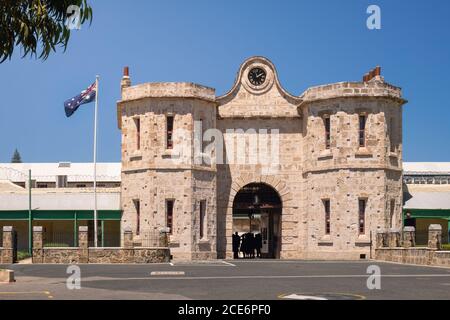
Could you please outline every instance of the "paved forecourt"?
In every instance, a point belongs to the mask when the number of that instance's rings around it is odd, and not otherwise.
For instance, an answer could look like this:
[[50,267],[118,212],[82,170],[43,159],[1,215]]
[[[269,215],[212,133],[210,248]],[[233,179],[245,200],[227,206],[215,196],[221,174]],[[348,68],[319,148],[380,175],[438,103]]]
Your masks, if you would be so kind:
[[[0,299],[450,299],[450,269],[394,264],[371,261],[329,261],[325,262],[313,261],[233,260],[208,262],[155,264],[149,265],[80,265],[81,277],[81,290],[67,290],[67,265],[22,265],[2,266],[15,270],[17,283],[8,285],[0,285]],[[368,274],[368,267],[373,265],[379,266],[381,271],[381,290],[369,290],[367,286]]]

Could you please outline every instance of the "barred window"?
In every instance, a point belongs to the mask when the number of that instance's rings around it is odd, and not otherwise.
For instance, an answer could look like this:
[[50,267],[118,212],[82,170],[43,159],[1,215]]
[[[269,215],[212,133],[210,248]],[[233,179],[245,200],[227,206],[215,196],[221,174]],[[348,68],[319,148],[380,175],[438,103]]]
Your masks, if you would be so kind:
[[174,200],[172,199],[168,200],[166,200],[166,226],[169,230],[168,229],[170,235],[171,234],[173,233],[173,218],[174,204]]
[[326,149],[330,149],[331,145],[331,124],[329,115],[324,117],[325,136],[325,145]]
[[361,147],[365,147],[366,143],[366,125],[367,119],[366,115],[362,114],[360,115],[359,116],[359,146]]
[[167,149],[173,149],[173,136],[174,120],[174,116],[169,115],[166,119],[166,145]]
[[367,199],[359,199],[359,210],[358,219],[359,233],[360,235],[364,235],[365,233],[365,213],[366,209]]
[[330,204],[330,200],[326,199],[327,200],[323,200],[325,215],[325,233],[326,235],[330,235],[331,231],[331,227]]

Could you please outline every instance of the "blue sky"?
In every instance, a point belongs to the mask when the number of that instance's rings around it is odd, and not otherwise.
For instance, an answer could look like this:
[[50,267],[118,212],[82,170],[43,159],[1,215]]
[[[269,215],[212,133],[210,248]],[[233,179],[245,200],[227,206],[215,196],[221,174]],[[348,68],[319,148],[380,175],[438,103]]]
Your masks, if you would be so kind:
[[[384,1],[378,0],[324,0],[266,1],[246,0],[134,1],[99,0],[91,1],[95,17],[91,26],[86,25],[79,31],[74,31],[66,52],[59,50],[45,61],[27,58],[21,59],[18,49],[12,60],[0,64],[0,162],[9,162],[14,149],[18,148],[25,162],[48,162],[59,161],[92,162],[93,104],[85,105],[70,119],[65,118],[63,103],[93,82],[96,74],[101,75],[98,153],[98,161],[120,161],[120,132],[117,127],[116,102],[119,98],[119,86],[123,66],[129,65],[133,83],[165,81],[191,81],[216,88],[218,95],[228,91],[231,87],[241,62],[252,55],[266,56],[276,65],[282,85],[293,94],[299,95],[310,86],[348,80],[360,80],[365,72],[377,65],[381,65],[387,81],[403,88],[404,95],[409,102],[404,109],[404,157],[406,161],[450,161],[450,109],[448,95],[450,88],[450,57],[449,24],[450,1],[444,0],[413,1],[395,0]],[[371,3],[381,6],[382,30],[368,30],[366,26],[366,9]]]

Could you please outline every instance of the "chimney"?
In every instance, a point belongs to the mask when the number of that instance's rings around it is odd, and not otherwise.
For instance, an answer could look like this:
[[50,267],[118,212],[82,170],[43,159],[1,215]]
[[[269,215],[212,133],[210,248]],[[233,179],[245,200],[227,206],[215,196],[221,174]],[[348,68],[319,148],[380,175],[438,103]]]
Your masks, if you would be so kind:
[[125,66],[123,70],[123,76],[121,82],[121,91],[122,93],[124,89],[131,86],[131,81],[129,75],[129,67],[127,66]]
[[378,65],[375,69],[375,76],[381,76],[381,67],[379,66]]
[[381,68],[382,67],[378,66],[377,67],[373,69],[364,75],[363,80],[363,82],[368,82],[375,78],[375,80],[379,80],[381,81],[385,80],[381,77]]

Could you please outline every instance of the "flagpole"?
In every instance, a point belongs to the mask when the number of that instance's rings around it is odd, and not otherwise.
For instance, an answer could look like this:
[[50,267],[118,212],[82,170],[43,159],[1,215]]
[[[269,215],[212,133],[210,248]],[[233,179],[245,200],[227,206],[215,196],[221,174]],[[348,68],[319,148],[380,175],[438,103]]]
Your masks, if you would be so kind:
[[99,77],[97,74],[96,79],[96,95],[95,100],[94,123],[94,139],[93,148],[94,176],[94,247],[97,247],[98,243],[98,232],[97,227],[98,229],[97,216],[97,176],[96,172],[97,156],[97,121],[98,107],[99,85]]

